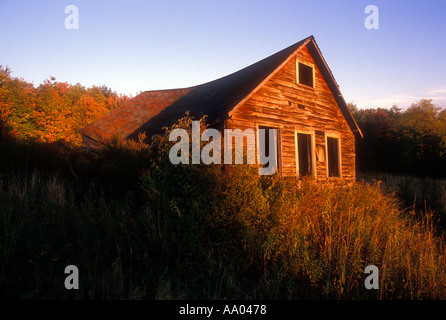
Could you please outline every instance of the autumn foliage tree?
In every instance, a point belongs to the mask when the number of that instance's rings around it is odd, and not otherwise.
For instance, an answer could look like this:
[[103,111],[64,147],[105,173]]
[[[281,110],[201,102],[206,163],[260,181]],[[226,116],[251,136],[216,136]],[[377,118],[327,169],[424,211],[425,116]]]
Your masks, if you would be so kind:
[[434,105],[430,99],[422,99],[404,110],[394,106],[389,109],[380,108],[374,109],[358,109],[355,105],[350,105],[356,120],[365,137],[359,140],[357,148],[358,169],[364,171],[374,171],[436,177],[446,177],[446,110]]
[[129,98],[124,95],[119,95],[105,86],[94,86],[87,88],[79,84],[73,85],[63,82],[57,82],[53,76],[36,87],[31,83],[19,78],[11,76],[11,69],[0,66],[0,117],[2,124],[2,128],[8,128],[9,132],[19,139],[32,139],[39,142],[52,142],[60,140],[76,145],[80,145],[81,137],[78,130],[113,109],[126,102]]

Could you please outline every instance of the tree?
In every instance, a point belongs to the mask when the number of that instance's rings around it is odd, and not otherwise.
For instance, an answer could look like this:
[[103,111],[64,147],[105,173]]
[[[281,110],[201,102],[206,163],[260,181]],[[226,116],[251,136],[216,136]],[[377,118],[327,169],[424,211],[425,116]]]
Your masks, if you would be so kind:
[[404,136],[411,141],[411,152],[414,159],[415,172],[424,172],[430,175],[435,175],[439,173],[443,173],[445,170],[443,166],[446,149],[446,124],[440,118],[440,114],[441,108],[433,104],[431,100],[424,99],[411,105],[405,112],[399,124]]
[[375,109],[364,109],[352,108],[354,116],[364,135],[364,139],[358,141],[357,149],[358,169],[365,171],[382,171],[394,173],[406,173],[433,176],[446,176],[446,112],[433,104],[431,100],[424,99],[412,104],[407,110],[402,110],[395,105],[390,109],[379,108]]
[[34,139],[44,142],[51,142],[62,140],[78,145],[81,143],[81,137],[79,133],[79,129],[102,116],[109,111],[128,101],[128,97],[116,93],[106,86],[86,88],[79,84],[71,85],[65,82],[58,82],[53,76],[35,88],[33,84],[12,76],[9,68],[0,66],[0,111],[2,132],[8,127],[21,139]]

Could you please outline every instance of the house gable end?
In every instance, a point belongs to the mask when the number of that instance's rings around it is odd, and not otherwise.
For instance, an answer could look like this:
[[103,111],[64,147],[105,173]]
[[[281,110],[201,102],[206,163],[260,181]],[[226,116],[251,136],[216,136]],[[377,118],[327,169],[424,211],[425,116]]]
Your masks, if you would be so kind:
[[[304,46],[297,51],[265,82],[242,104],[232,111],[232,115],[227,122],[227,128],[256,129],[262,126],[266,126],[279,129],[281,140],[279,153],[282,173],[287,176],[296,175],[296,133],[310,133],[312,137],[313,148],[323,152],[318,155],[325,154],[326,142],[326,137],[335,135],[340,138],[343,154],[340,169],[344,179],[354,180],[355,174],[355,135],[342,110],[338,104],[328,83],[308,47]],[[297,82],[297,66],[299,62],[314,67],[314,88]],[[326,163],[317,157],[315,152],[313,164],[315,168],[314,173],[318,179],[326,179]]]
[[[253,90],[227,113],[230,118],[235,112],[236,114],[238,108],[244,104],[259,90],[287,65],[292,61],[296,62],[297,57],[302,56],[302,52],[305,52],[310,56],[305,59],[300,61],[308,63],[315,67],[319,72],[319,74],[324,80],[325,85],[329,88],[335,101],[352,131],[354,133],[362,137],[362,133],[357,124],[342,95],[331,71],[325,61],[315,41],[313,36],[311,36],[290,47],[295,47],[293,52],[270,74]],[[289,78],[285,80],[295,84],[297,81],[297,76],[294,72],[294,78]]]

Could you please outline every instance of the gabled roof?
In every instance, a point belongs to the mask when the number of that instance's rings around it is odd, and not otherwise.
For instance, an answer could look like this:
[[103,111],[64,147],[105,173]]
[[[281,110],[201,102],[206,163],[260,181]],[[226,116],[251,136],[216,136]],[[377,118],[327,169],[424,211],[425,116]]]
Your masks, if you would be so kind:
[[145,132],[149,135],[161,132],[162,128],[171,126],[188,111],[191,117],[198,119],[205,115],[209,124],[218,123],[228,118],[237,107],[241,105],[248,99],[295,55],[302,47],[307,46],[316,64],[328,85],[346,120],[353,132],[362,136],[361,132],[355,121],[340,92],[339,88],[312,35],[266,58],[243,69],[222,78],[204,84],[189,88],[143,92],[122,106],[113,110],[100,119],[79,130],[82,134],[98,141],[110,138],[115,135],[120,136],[124,139],[136,139],[139,133]]

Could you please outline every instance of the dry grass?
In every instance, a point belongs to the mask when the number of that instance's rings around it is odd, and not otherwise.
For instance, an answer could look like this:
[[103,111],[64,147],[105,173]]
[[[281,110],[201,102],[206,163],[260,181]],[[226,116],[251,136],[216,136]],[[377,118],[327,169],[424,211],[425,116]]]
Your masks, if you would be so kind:
[[311,282],[322,290],[326,298],[358,298],[375,296],[375,292],[364,290],[364,270],[367,265],[376,265],[380,271],[380,285],[376,297],[381,299],[394,298],[419,299],[446,298],[446,253],[443,240],[436,234],[431,215],[427,214],[421,221],[409,218],[399,208],[398,203],[393,196],[385,195],[378,186],[359,182],[351,187],[338,187],[322,186],[312,181],[307,181],[301,189],[287,187],[282,189],[281,201],[275,203],[275,222],[268,230],[267,241],[263,243],[267,260],[278,261],[288,267],[289,272],[298,276],[304,274]]
[[[362,182],[347,186],[324,185],[312,180],[298,181],[279,177],[259,176],[257,168],[251,166],[229,165],[214,166],[198,165],[171,165],[168,159],[169,142],[161,137],[151,149],[132,147],[136,150],[120,150],[119,146],[113,146],[93,160],[82,161],[82,168],[90,175],[80,176],[75,170],[75,182],[56,172],[44,174],[38,171],[0,174],[0,291],[3,298],[52,299],[295,299],[446,299],[446,253],[444,238],[436,226],[431,211],[421,215],[402,210],[399,198],[383,191],[382,185]],[[76,292],[67,292],[63,286],[63,269],[68,264],[77,265],[82,275],[81,289]],[[364,285],[366,266],[374,264],[379,268],[379,290],[367,290]],[[146,163],[145,169],[140,172],[140,163]],[[141,178],[135,183],[134,175]]]

